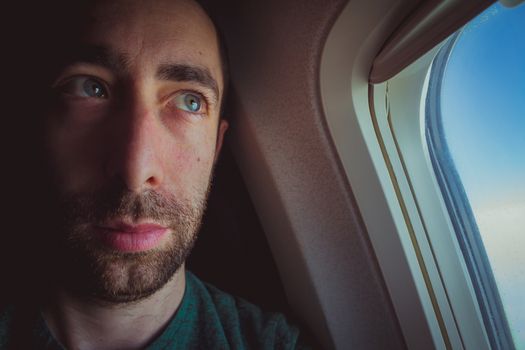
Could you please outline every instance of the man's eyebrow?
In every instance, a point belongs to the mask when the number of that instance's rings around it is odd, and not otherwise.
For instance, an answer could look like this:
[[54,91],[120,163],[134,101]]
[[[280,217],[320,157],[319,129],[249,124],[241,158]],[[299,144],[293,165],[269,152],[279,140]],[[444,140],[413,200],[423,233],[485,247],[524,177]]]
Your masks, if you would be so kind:
[[194,82],[213,91],[215,102],[219,101],[219,87],[217,82],[213,77],[208,69],[204,67],[182,64],[164,64],[159,67],[156,75],[159,80],[169,80],[185,82]]
[[71,64],[74,63],[88,63],[104,67],[114,72],[120,73],[126,71],[129,65],[129,58],[124,54],[116,53],[116,52],[104,46],[94,45],[87,45],[85,46],[78,46],[73,48],[70,52],[67,63]]

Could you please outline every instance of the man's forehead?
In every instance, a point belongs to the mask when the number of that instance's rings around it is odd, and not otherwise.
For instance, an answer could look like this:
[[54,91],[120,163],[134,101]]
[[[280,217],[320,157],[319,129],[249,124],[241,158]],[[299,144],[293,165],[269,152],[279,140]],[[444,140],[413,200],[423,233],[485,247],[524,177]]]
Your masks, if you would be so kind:
[[92,21],[120,21],[125,18],[153,18],[162,22],[167,22],[173,24],[183,24],[183,19],[188,18],[190,23],[197,20],[199,26],[206,26],[213,31],[213,23],[199,4],[194,0],[100,0],[92,3],[91,10]]
[[219,60],[217,36],[213,24],[204,11],[193,1],[185,0],[167,1],[163,0],[147,1],[127,1],[108,1],[100,2],[95,6],[83,32],[82,41],[87,45],[108,47],[117,52],[131,61],[136,57],[140,57],[158,61],[166,61],[176,59],[183,61],[196,61],[202,64],[215,63]]

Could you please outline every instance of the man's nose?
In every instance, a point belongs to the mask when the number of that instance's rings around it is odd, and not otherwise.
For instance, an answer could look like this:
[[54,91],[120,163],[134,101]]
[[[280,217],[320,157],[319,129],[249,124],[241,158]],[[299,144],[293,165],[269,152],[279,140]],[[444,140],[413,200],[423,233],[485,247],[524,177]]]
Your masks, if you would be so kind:
[[162,133],[161,126],[155,116],[155,109],[144,104],[136,103],[126,108],[125,112],[118,113],[112,126],[114,138],[110,143],[113,147],[109,155],[106,170],[110,178],[118,177],[130,191],[138,192],[159,187],[162,183],[164,175],[163,165],[161,159],[160,147],[162,140]]

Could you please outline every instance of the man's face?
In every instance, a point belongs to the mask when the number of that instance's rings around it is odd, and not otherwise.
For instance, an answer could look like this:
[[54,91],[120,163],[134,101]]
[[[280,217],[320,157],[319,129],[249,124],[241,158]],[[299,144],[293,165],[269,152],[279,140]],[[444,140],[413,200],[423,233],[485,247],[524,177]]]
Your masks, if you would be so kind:
[[104,2],[95,8],[82,37],[71,47],[73,59],[63,68],[53,84],[54,97],[46,128],[47,149],[63,216],[61,235],[63,262],[69,265],[64,269],[64,284],[78,292],[111,302],[130,302],[146,297],[165,285],[184,261],[191,248],[203,214],[213,166],[227,125],[218,119],[223,89],[223,81],[217,38],[213,25],[199,6],[192,2],[185,1],[126,1]]

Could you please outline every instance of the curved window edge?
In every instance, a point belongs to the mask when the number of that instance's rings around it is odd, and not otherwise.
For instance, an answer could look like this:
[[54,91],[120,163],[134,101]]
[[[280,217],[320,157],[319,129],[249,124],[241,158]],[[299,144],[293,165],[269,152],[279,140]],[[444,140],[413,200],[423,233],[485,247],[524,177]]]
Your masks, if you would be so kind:
[[425,105],[425,134],[431,163],[449,215],[470,277],[472,281],[490,344],[493,349],[515,349],[512,337],[501,299],[485,248],[471,207],[453,161],[444,135],[441,114],[441,89],[446,66],[454,47],[461,35],[461,30],[449,38],[437,54],[431,66],[430,76]]

